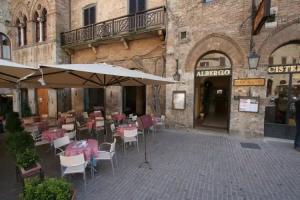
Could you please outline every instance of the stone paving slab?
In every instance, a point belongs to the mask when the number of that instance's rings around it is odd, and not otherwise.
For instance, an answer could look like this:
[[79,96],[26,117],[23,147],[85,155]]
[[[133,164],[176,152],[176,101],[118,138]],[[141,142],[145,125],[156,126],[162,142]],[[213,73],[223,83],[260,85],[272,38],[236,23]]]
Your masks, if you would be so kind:
[[[279,141],[266,141],[262,139],[248,139],[235,137],[222,134],[211,134],[207,132],[200,134],[196,131],[187,132],[186,130],[163,130],[154,135],[149,135],[149,159],[153,169],[137,168],[143,160],[143,142],[140,142],[140,153],[133,146],[128,149],[127,154],[123,153],[121,146],[117,145],[117,153],[119,166],[114,177],[112,175],[111,167],[109,162],[101,162],[94,178],[90,177],[89,170],[87,170],[88,176],[87,187],[84,191],[82,176],[76,175],[68,178],[75,186],[78,196],[78,200],[107,200],[184,200],[205,199],[210,200],[237,199],[259,199],[263,200],[270,199],[300,200],[300,153],[293,150],[293,144]],[[42,156],[42,164],[48,176],[59,176],[59,161],[53,154],[45,149],[38,150]],[[251,142],[259,145],[261,149],[249,149],[241,147],[241,142]],[[0,188],[2,195],[10,193]],[[1,166],[1,174],[5,170]],[[4,181],[1,177],[0,184]],[[10,186],[16,185],[13,182]],[[0,158],[2,164],[2,154]]]

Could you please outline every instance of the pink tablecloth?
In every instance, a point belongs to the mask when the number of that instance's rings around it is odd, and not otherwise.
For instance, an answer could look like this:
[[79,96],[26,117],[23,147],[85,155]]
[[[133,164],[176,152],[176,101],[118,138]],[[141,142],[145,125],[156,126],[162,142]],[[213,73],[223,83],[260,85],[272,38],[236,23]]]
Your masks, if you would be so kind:
[[116,115],[112,115],[112,119],[115,121],[118,121],[119,122],[126,119],[126,115],[124,114],[114,114]]
[[119,125],[121,126],[117,127],[116,131],[115,136],[123,137],[124,135],[124,130],[132,130],[137,129],[137,126],[134,124],[122,124],[124,125]]
[[91,119],[90,118],[87,122],[87,127],[90,131],[91,130],[94,128],[95,124],[95,120]]
[[54,129],[52,130],[47,130],[42,132],[42,139],[51,142],[56,139],[59,138],[63,137],[65,132],[65,130],[63,129]]
[[92,139],[88,139],[87,141],[87,145],[83,147],[79,146],[78,147],[78,142],[80,142],[81,141],[77,141],[73,142],[66,147],[65,151],[65,155],[68,156],[72,156],[77,155],[83,153],[85,158],[85,160],[91,160],[92,156],[96,155],[98,151],[98,144],[97,140]]

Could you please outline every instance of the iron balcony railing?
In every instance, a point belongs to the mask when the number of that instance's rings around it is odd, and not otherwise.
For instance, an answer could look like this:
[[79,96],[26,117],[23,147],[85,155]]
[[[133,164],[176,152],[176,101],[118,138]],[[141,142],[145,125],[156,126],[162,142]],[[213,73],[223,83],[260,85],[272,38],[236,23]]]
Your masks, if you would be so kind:
[[128,15],[101,22],[91,25],[83,27],[73,30],[66,32],[61,33],[61,40],[62,46],[76,44],[80,43],[80,42],[113,38],[114,37],[136,32],[140,31],[144,31],[151,30],[155,28],[159,28],[161,27],[165,28],[165,24],[166,10],[164,6],[162,7],[155,8],[131,15]]

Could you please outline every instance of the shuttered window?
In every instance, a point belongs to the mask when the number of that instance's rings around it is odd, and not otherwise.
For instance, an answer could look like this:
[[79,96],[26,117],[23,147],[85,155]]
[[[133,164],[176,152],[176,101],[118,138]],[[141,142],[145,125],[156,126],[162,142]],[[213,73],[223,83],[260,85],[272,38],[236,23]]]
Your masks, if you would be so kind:
[[146,8],[146,0],[129,0],[129,14],[133,14],[144,11]]
[[94,6],[90,6],[84,9],[84,11],[83,16],[84,14],[84,26],[87,26],[95,23],[96,21],[96,7]]

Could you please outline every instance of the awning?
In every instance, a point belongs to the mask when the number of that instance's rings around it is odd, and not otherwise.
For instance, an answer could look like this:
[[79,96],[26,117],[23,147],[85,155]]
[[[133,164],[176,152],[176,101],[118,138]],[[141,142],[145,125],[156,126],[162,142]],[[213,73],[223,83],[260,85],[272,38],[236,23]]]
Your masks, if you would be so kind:
[[13,88],[17,87],[18,81],[20,81],[32,75],[36,72],[37,68],[31,67],[13,62],[8,60],[0,59],[0,87],[3,88]]
[[118,86],[129,86],[156,85],[177,83],[174,80],[135,70],[132,70],[125,68],[104,63],[100,63],[98,64],[71,64],[49,65],[40,65],[37,74],[33,75],[25,80],[25,82],[31,85],[35,85],[38,81],[42,83],[41,79],[43,79],[45,83],[44,87],[59,88],[91,88],[95,87]]

